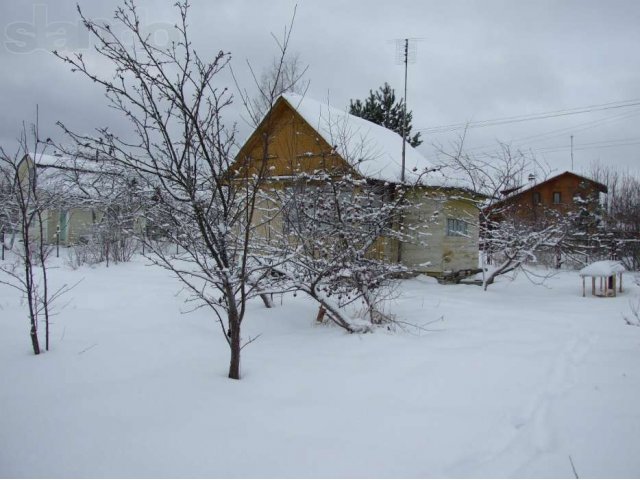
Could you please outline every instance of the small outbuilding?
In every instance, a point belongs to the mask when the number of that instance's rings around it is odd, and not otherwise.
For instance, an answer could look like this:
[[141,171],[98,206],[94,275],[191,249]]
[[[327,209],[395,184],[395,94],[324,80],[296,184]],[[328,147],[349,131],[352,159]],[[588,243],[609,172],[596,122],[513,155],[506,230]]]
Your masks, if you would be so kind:
[[[584,298],[586,295],[586,277],[591,277],[592,282],[592,295],[603,297],[616,296],[616,288],[622,293],[622,274],[627,269],[618,261],[607,260],[594,262],[580,270],[579,274],[582,278],[583,294]],[[596,290],[596,280],[599,280],[599,286]]]

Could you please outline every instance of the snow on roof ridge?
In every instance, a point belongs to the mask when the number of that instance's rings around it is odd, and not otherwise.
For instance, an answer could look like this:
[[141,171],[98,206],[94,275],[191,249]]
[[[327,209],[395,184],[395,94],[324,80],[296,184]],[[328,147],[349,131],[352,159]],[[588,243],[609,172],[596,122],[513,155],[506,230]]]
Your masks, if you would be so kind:
[[[401,167],[402,137],[394,131],[307,96],[303,96],[293,93],[286,93],[281,96],[346,160],[350,163],[365,177],[392,182],[400,182]],[[415,181],[422,172],[434,170],[434,165],[412,146],[407,143],[405,153],[405,178],[409,181]],[[444,176],[438,171],[427,174],[424,184],[436,186],[445,186]]]

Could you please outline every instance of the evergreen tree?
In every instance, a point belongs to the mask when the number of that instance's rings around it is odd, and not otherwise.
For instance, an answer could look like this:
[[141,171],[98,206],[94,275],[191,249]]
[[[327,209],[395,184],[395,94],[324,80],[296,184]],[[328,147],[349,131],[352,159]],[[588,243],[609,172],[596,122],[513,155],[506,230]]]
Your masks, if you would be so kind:
[[[402,124],[404,104],[404,99],[396,100],[395,92],[387,82],[375,92],[371,90],[368,97],[363,103],[361,100],[350,100],[349,113],[385,127],[402,135]],[[413,147],[419,146],[422,142],[419,132],[411,136],[412,111],[407,111],[405,129],[405,137],[408,143]]]

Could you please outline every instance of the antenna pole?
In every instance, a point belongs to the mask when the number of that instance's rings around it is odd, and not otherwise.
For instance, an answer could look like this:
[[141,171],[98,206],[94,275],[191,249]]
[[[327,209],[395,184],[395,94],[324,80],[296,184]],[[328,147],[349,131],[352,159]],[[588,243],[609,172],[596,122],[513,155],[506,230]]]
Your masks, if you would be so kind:
[[573,146],[573,135],[570,136],[571,142],[571,171],[573,171],[574,167],[574,163]]
[[409,39],[405,37],[404,42],[404,62],[405,66],[404,87],[404,95],[403,120],[401,132],[402,132],[402,158],[401,182],[404,183],[405,179],[405,170],[406,136],[406,131],[405,133],[406,125],[407,97],[407,83],[408,61],[408,47]]

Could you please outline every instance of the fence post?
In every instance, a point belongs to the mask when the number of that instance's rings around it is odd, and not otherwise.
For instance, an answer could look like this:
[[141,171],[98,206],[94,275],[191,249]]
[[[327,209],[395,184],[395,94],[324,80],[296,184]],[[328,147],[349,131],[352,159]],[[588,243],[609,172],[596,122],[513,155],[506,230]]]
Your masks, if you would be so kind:
[[60,229],[60,225],[57,225],[56,230],[56,258],[59,258],[59,247]]

